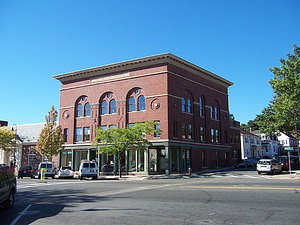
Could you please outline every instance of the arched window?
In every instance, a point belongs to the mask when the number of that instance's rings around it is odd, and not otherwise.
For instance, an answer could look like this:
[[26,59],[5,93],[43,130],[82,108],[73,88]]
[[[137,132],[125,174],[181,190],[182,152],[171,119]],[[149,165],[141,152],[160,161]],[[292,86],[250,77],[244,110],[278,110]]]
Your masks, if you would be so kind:
[[135,101],[134,97],[130,97],[128,103],[128,112],[131,112],[136,110],[135,107]]
[[30,150],[28,154],[28,165],[33,167],[34,169],[34,165],[35,155],[34,150]]
[[90,116],[90,104],[88,103],[86,103],[84,107],[84,116]]
[[219,114],[218,109],[219,108],[215,107],[215,116],[214,117],[217,121],[219,118]]
[[211,119],[214,119],[214,109],[212,105],[210,108],[210,111]]
[[186,102],[184,98],[182,96],[181,104],[182,102],[182,112],[186,112]]
[[101,106],[101,115],[103,115],[107,114],[107,102],[106,101],[102,101]]
[[200,116],[204,116],[204,104],[203,99],[204,98],[200,97],[199,101],[200,103],[200,107],[199,105],[200,109]]
[[82,117],[82,104],[78,104],[76,110],[76,117]]
[[108,113],[112,114],[116,113],[116,103],[115,99],[112,99],[110,102],[110,112]]
[[187,99],[187,111],[188,113],[192,113],[192,104],[190,99]]
[[138,99],[138,111],[145,110],[145,98],[142,94]]

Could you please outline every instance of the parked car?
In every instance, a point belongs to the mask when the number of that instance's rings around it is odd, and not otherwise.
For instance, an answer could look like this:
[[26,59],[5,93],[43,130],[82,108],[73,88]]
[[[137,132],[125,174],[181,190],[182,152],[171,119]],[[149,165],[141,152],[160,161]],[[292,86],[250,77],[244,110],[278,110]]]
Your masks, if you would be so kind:
[[51,177],[53,179],[55,175],[55,169],[53,163],[49,162],[41,162],[38,167],[38,177],[40,180],[42,171],[43,167],[45,170],[45,177]]
[[22,166],[18,171],[18,179],[25,177],[30,177],[32,179],[34,178],[33,171],[33,170],[32,166]]
[[14,198],[17,188],[16,189],[17,185],[16,178],[14,174],[12,169],[11,169],[6,165],[0,165],[0,203],[1,207],[3,204],[5,208],[10,208],[13,206],[14,202]]
[[58,178],[73,178],[73,171],[71,167],[69,166],[62,166],[59,171],[58,174]]
[[260,159],[257,164],[257,168],[258,174],[265,173],[271,174],[275,175],[276,173],[280,173],[282,172],[282,168],[281,163],[280,164],[277,160],[271,159]]
[[[278,156],[277,155],[276,160],[281,163],[282,167],[282,170],[288,171],[289,169],[289,160],[288,156]],[[297,169],[298,169],[298,157],[292,156],[290,157],[291,169],[294,169],[292,170]]]
[[241,161],[243,162],[237,163],[234,165],[236,169],[237,168],[245,167],[245,168],[253,166],[253,164],[250,160],[246,159],[245,160]]
[[96,163],[94,162],[90,162],[84,161],[82,162],[81,163],[79,169],[79,175],[78,175],[80,180],[82,180],[84,178],[88,178],[97,179],[98,177],[98,168]]
[[259,158],[250,158],[252,159],[248,159],[252,164],[252,166],[256,166],[258,161],[261,159]]

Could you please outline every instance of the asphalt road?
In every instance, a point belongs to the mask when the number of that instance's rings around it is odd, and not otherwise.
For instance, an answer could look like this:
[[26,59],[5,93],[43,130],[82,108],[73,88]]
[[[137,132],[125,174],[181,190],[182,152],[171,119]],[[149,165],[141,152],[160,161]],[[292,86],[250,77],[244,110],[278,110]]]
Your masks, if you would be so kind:
[[179,179],[155,179],[151,180],[137,179],[113,180],[62,180],[50,179],[43,183],[38,180],[24,179],[18,181],[18,191],[13,209],[7,210],[0,208],[0,224],[8,225],[33,224],[54,224],[58,225],[63,224],[145,224],[238,224],[299,224],[300,218],[299,212],[300,204],[300,180],[278,179],[277,175],[259,175],[251,169],[236,170],[204,174],[191,178],[183,176]]

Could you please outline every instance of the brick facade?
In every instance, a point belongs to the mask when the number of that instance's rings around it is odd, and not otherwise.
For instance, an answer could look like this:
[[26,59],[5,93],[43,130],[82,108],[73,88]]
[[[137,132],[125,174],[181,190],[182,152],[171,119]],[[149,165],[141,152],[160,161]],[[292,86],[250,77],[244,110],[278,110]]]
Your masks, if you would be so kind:
[[171,54],[163,54],[84,70],[53,76],[61,82],[60,99],[59,122],[62,128],[67,135],[64,152],[58,158],[58,165],[70,164],[76,170],[81,159],[96,159],[102,172],[107,168],[109,163],[112,168],[116,162],[111,156],[98,156],[91,144],[95,136],[95,129],[102,126],[122,128],[137,121],[141,122],[151,120],[159,121],[162,132],[159,137],[148,137],[154,145],[144,153],[138,152],[128,152],[124,157],[124,167],[126,172],[155,172],[159,173],[186,172],[190,166],[195,171],[211,168],[218,168],[232,165],[232,151],[230,139],[231,130],[228,103],[228,88],[232,83],[212,73]]

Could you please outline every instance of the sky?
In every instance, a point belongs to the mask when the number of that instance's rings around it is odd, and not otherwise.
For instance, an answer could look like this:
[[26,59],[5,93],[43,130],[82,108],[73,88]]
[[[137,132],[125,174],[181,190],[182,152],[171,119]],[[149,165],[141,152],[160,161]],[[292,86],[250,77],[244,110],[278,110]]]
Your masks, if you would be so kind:
[[85,1],[77,0],[52,1],[40,0],[24,1],[20,0],[0,0],[0,63],[1,95],[0,120],[8,121],[10,125],[18,125],[44,122],[52,104],[58,111],[59,107],[60,82],[52,77],[55,75],[163,53],[171,53],[224,78],[234,83],[229,89],[229,111],[241,124],[253,119],[268,105],[273,96],[273,92],[268,82],[274,75],[268,70],[274,66],[280,67],[280,58],[286,59],[286,53],[292,53],[293,43],[300,47],[300,0],[245,0],[241,1],[229,0],[117,0],[110,1],[94,0]]

